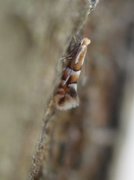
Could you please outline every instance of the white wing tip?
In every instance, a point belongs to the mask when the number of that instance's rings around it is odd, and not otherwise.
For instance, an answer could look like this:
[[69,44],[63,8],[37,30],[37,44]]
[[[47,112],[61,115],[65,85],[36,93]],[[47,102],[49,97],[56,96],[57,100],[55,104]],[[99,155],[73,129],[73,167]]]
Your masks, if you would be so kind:
[[56,108],[59,110],[63,111],[78,107],[79,105],[79,100],[78,96],[74,97],[72,97],[68,94],[67,94],[64,96],[57,94],[54,99]]

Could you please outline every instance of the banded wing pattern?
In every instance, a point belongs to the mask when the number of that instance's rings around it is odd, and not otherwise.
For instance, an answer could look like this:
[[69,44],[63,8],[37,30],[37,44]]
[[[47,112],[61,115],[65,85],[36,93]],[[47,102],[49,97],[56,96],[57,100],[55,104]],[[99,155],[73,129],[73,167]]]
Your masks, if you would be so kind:
[[71,54],[67,57],[69,60],[69,61],[63,71],[60,83],[57,89],[54,97],[54,101],[57,109],[60,110],[66,110],[74,108],[78,106],[79,104],[79,99],[77,91],[77,87],[79,78],[84,61],[86,54],[87,50],[87,46],[89,45],[91,41],[87,38],[83,38],[77,46],[73,49]]

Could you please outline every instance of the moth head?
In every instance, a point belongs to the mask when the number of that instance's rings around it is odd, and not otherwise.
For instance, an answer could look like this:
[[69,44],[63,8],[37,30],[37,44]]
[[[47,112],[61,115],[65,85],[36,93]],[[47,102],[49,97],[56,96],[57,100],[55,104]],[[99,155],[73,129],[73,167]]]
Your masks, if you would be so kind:
[[91,42],[91,40],[87,38],[83,38],[81,42],[81,46],[82,45],[88,46]]

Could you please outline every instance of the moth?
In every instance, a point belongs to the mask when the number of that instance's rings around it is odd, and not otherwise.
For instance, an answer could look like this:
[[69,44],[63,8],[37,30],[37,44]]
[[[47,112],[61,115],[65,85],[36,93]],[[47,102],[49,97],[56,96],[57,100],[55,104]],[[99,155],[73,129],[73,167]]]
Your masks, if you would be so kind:
[[74,43],[73,47],[65,58],[67,61],[68,62],[64,68],[62,73],[61,80],[56,90],[54,97],[54,101],[55,105],[58,110],[68,110],[76,107],[79,106],[79,99],[77,91],[77,88],[80,75],[85,58],[87,51],[87,46],[91,43],[90,39],[86,38],[82,38],[79,43]]

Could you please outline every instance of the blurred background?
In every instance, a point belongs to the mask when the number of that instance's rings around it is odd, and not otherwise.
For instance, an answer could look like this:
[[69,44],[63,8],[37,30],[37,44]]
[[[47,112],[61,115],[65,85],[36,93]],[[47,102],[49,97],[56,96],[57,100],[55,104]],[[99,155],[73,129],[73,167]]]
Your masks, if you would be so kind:
[[[44,178],[50,180],[130,180],[134,179],[134,145],[133,141],[134,133],[134,0],[100,0],[94,11],[90,14],[88,21],[83,30],[84,36],[89,37],[92,43],[89,46],[85,64],[79,84],[78,90],[81,102],[79,108],[64,112],[58,112],[50,129],[50,148],[48,154],[49,163],[47,168],[49,172]],[[48,99],[53,91],[57,64],[65,48],[66,43],[72,32],[81,18],[83,10],[87,7],[86,0],[54,0],[56,1],[48,0],[0,0],[0,180],[23,180],[27,178],[31,163],[33,154],[39,138],[42,125],[42,118]]]

